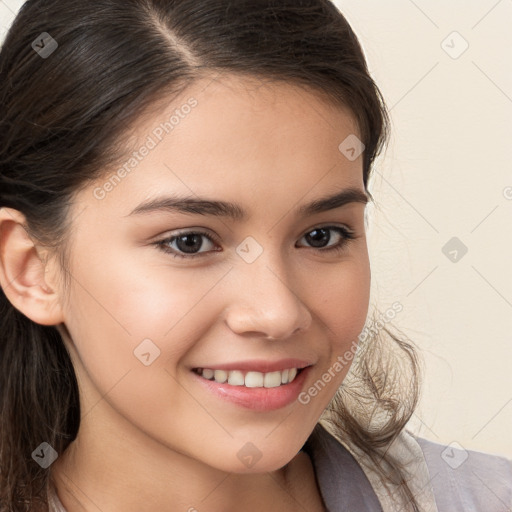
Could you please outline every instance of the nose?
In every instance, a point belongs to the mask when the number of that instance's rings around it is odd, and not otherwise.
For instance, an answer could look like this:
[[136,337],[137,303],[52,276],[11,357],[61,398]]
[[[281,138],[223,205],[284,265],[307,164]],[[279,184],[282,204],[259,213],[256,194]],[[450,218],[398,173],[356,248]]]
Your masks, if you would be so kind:
[[302,330],[307,330],[311,323],[311,314],[293,286],[294,279],[290,278],[282,264],[277,265],[261,255],[255,262],[248,264],[243,261],[231,272],[232,285],[231,302],[227,309],[226,323],[235,334],[246,336],[257,336],[275,339],[285,339]]

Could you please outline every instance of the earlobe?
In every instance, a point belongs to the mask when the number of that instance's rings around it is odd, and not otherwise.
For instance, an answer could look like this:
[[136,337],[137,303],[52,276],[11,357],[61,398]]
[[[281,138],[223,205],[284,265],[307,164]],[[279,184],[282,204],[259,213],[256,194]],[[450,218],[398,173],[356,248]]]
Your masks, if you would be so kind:
[[16,309],[35,322],[42,325],[59,325],[63,320],[57,289],[47,278],[47,265],[41,258],[34,242],[25,229],[26,220],[23,214],[17,210],[5,207],[0,209],[0,285],[7,298]]

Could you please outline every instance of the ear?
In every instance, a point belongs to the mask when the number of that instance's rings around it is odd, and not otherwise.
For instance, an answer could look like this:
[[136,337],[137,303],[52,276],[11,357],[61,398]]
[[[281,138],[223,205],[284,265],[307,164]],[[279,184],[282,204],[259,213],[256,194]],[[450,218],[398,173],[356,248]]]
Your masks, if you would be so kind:
[[25,228],[26,224],[25,216],[17,210],[5,207],[0,209],[0,285],[4,293],[13,306],[31,320],[42,325],[56,325],[64,322],[57,288],[47,276],[51,266],[43,261],[41,248],[37,247]]

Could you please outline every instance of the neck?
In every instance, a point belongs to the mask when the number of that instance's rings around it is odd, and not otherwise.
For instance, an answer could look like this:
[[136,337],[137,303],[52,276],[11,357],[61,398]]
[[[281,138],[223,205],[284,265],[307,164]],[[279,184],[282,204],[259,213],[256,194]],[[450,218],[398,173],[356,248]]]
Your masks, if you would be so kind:
[[301,452],[288,464],[273,472],[238,474],[221,471],[187,455],[171,449],[140,432],[130,432],[131,425],[124,424],[120,418],[110,415],[111,421],[100,421],[109,416],[104,409],[109,405],[102,401],[82,420],[78,436],[52,465],[52,476],[58,497],[68,512],[107,510],[139,511],[150,508],[164,512],[180,510],[192,512],[205,509],[211,512],[239,511],[241,502],[245,511],[261,511],[262,507],[272,509],[278,499],[281,504],[280,510],[295,509],[301,489],[295,483],[304,479],[300,476],[307,455]]

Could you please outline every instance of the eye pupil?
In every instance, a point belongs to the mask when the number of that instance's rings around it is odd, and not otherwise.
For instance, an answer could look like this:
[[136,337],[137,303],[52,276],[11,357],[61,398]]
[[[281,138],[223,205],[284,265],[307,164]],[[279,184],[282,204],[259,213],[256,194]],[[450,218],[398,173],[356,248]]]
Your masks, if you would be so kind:
[[[195,251],[200,249],[202,245],[202,240],[201,235],[195,234],[186,234],[179,236],[176,240],[177,245],[180,251],[191,253]],[[185,241],[184,245],[181,244]]]
[[[321,247],[325,244],[322,243],[322,238],[325,238],[327,235],[327,240],[324,240],[326,245],[328,243],[330,239],[329,231],[330,230],[321,228],[322,229],[316,229],[312,231],[307,235],[306,234],[306,238],[308,238],[308,243],[315,247]],[[321,245],[316,245],[319,241]],[[310,235],[313,234],[312,236]]]

